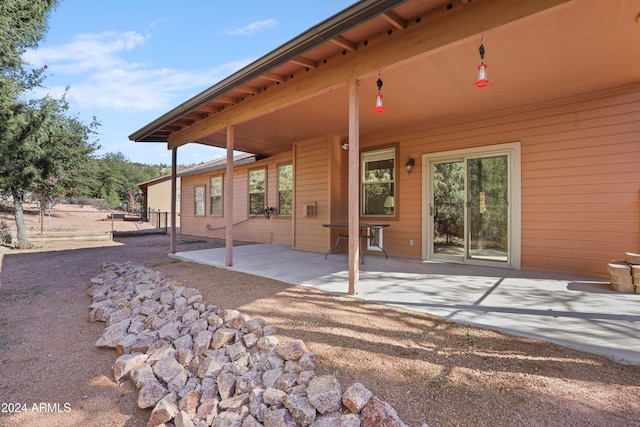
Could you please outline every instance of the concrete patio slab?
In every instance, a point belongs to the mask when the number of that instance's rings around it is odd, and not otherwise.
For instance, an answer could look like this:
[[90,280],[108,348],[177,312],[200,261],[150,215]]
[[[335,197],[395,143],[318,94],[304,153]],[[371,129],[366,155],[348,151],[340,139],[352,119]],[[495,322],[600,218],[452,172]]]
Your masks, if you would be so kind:
[[[487,328],[515,335],[537,338],[569,347],[609,357],[620,362],[640,365],[640,295],[613,292],[608,282],[582,277],[424,261],[368,255],[361,266],[356,298],[436,316],[463,324]],[[293,250],[288,245],[256,244],[233,247],[233,267],[225,267],[226,249],[222,248],[170,254],[173,258],[256,275],[343,295],[348,295],[348,258],[344,253],[330,255],[325,261],[324,254]]]

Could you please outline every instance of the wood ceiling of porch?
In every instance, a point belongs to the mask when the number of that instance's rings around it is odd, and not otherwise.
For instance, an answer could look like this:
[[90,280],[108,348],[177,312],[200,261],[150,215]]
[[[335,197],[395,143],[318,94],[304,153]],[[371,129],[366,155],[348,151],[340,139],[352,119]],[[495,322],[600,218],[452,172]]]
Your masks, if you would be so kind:
[[[640,0],[574,0],[522,19],[477,33],[410,59],[385,66],[383,57],[377,70],[358,69],[361,62],[376,64],[376,58],[367,57],[367,46],[380,46],[392,42],[404,32],[424,28],[425,33],[437,23],[444,29],[448,20],[461,19],[486,5],[497,10],[519,2],[498,0],[416,0],[406,2],[327,41],[319,40],[317,45],[298,56],[240,85],[157,128],[141,141],[174,141],[173,146],[194,142],[226,148],[226,128],[212,125],[212,118],[225,116],[246,106],[259,105],[268,93],[272,99],[285,87],[300,89],[301,96],[294,101],[284,99],[282,105],[258,116],[235,122],[235,149],[251,153],[269,155],[289,150],[293,142],[325,135],[347,136],[348,130],[348,79],[310,94],[302,92],[304,83],[336,63],[353,64],[353,76],[360,81],[360,128],[362,136],[387,133],[389,129],[411,130],[426,126],[436,126],[515,108],[522,108],[535,103],[638,82],[640,69],[640,26],[636,21],[640,12]],[[489,77],[494,82],[489,88],[477,89],[473,87],[480,58],[477,51],[483,36]],[[382,90],[386,112],[382,114],[373,113],[378,72],[384,83]]]

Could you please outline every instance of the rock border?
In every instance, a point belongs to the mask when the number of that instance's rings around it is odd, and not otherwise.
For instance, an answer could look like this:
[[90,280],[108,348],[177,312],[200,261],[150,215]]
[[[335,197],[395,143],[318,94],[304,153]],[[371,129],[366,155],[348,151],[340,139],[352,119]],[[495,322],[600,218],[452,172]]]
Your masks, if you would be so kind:
[[115,349],[118,356],[113,368],[114,378],[117,382],[131,380],[139,390],[137,403],[141,409],[152,409],[147,426],[206,427],[288,427],[293,426],[338,427],[376,426],[405,427],[393,407],[373,395],[362,383],[356,383],[344,389],[337,379],[329,375],[317,376],[315,358],[301,340],[279,341],[275,328],[262,319],[254,319],[236,310],[224,309],[205,303],[199,290],[165,279],[161,273],[139,265],[109,262],[102,265],[102,273],[91,279],[88,292],[92,299],[89,322],[107,322],[102,335],[94,346]]

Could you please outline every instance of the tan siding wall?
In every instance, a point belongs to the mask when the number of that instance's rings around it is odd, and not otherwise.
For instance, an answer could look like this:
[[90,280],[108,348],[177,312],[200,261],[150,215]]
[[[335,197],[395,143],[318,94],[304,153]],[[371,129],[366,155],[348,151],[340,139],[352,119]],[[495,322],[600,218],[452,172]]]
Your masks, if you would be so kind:
[[[201,217],[194,217],[194,195],[195,187],[199,185],[207,185],[206,176],[195,175],[197,176],[182,177],[181,182],[181,197],[180,206],[181,214],[180,218],[181,228],[181,234],[186,235],[203,236],[205,218]],[[208,185],[207,187],[207,195],[208,193]]]
[[[423,154],[520,141],[522,150],[521,181],[522,242],[513,242],[520,245],[522,269],[576,274],[597,277],[606,277],[606,265],[610,260],[622,258],[627,251],[640,252],[640,85],[572,99],[565,99],[488,115],[463,122],[440,124],[429,129],[407,130],[400,134],[396,129],[371,137],[361,136],[361,149],[365,150],[394,143],[398,143],[396,202],[398,218],[384,232],[384,247],[391,256],[419,259],[422,255]],[[277,164],[294,158],[295,218],[293,226],[290,218],[253,219],[235,227],[235,239],[290,244],[297,249],[324,252],[332,245],[334,237],[322,224],[330,222],[347,222],[347,168],[348,152],[341,150],[338,138],[328,137],[295,143],[293,151],[246,166],[236,167],[234,181],[234,215],[236,222],[247,218],[247,169],[263,165],[268,165],[268,205],[277,205],[276,180]],[[223,219],[193,218],[193,188],[199,181],[209,188],[208,177],[184,177],[182,185],[183,233],[224,237],[224,231],[205,231],[205,225],[224,226]],[[314,218],[302,218],[302,205],[316,201],[318,215]],[[416,160],[413,172],[408,175],[403,166],[410,155]]]
[[[322,252],[328,249],[329,231],[321,225],[331,221],[331,207],[329,189],[330,163],[329,142],[333,138],[319,138],[295,143],[295,190],[296,194],[295,201],[295,241],[293,247],[297,249],[315,252]],[[316,202],[316,216],[312,218],[303,216],[303,205]]]
[[[518,141],[522,142],[522,269],[550,271],[606,278],[606,265],[610,260],[623,258],[625,251],[640,251],[640,116],[640,87],[624,88],[574,99],[560,101],[478,120],[438,127],[401,137],[391,135],[362,143],[364,148],[377,145],[384,141],[400,140],[400,165],[410,155],[416,159],[416,167],[410,177],[405,171],[400,173],[400,222],[385,230],[385,248],[394,256],[420,257],[421,204],[422,192],[420,155],[428,153]],[[408,247],[408,238],[414,238],[416,246]]]
[[[291,161],[291,153],[285,153],[253,163],[234,167],[234,204],[233,208],[234,224],[234,240],[263,243],[291,244],[291,217],[273,215],[270,219],[266,219],[264,215],[253,216],[248,214],[248,170],[267,167],[267,206],[277,206],[278,201],[277,188],[277,165]],[[210,215],[210,177],[220,175],[220,172],[198,175],[183,178],[182,207],[183,211],[181,233],[187,235],[220,238],[225,239],[225,217],[214,217]],[[195,185],[206,185],[206,217],[194,217],[193,201]],[[227,179],[225,175],[223,183],[227,186]]]
[[[166,212],[171,212],[171,180],[167,180],[153,185],[149,185],[147,191],[147,207],[157,211]],[[180,205],[179,201],[176,205],[177,221],[177,226],[180,227]],[[181,182],[181,178],[177,177],[177,187],[180,188]]]
[[[152,209],[167,212],[171,210],[171,179],[160,183],[148,186],[147,201],[148,199],[147,206]],[[177,186],[180,187],[180,178],[177,178]],[[177,212],[180,213],[179,206],[177,207]]]

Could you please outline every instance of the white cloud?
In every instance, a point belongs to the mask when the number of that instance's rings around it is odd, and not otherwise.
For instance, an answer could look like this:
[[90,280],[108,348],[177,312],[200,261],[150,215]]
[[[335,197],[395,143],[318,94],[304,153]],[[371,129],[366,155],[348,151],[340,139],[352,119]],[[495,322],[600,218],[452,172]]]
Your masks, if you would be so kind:
[[148,38],[134,31],[119,33],[111,31],[98,34],[85,34],[79,35],[71,42],[63,45],[27,51],[23,57],[26,61],[36,67],[40,67],[47,64],[52,72],[64,74],[81,74],[90,70],[107,68],[122,65],[123,61],[118,55],[119,53],[132,50],[145,42]]
[[225,35],[238,36],[249,36],[253,35],[259,31],[265,29],[274,28],[276,25],[276,19],[268,19],[266,20],[258,21],[245,25],[245,26],[226,31],[224,33]]
[[[152,64],[125,61],[123,52],[139,48],[148,38],[136,32],[117,33],[107,32],[99,34],[87,34],[79,36],[73,41],[67,44],[28,52],[24,58],[35,67],[47,64],[57,81],[71,79],[67,99],[74,105],[83,110],[99,108],[123,112],[166,111],[185,98],[193,95],[246,65],[251,60],[240,60],[209,69],[192,71],[167,68],[154,68]],[[38,89],[34,96],[42,96],[48,93],[59,98],[64,91],[64,85]]]

